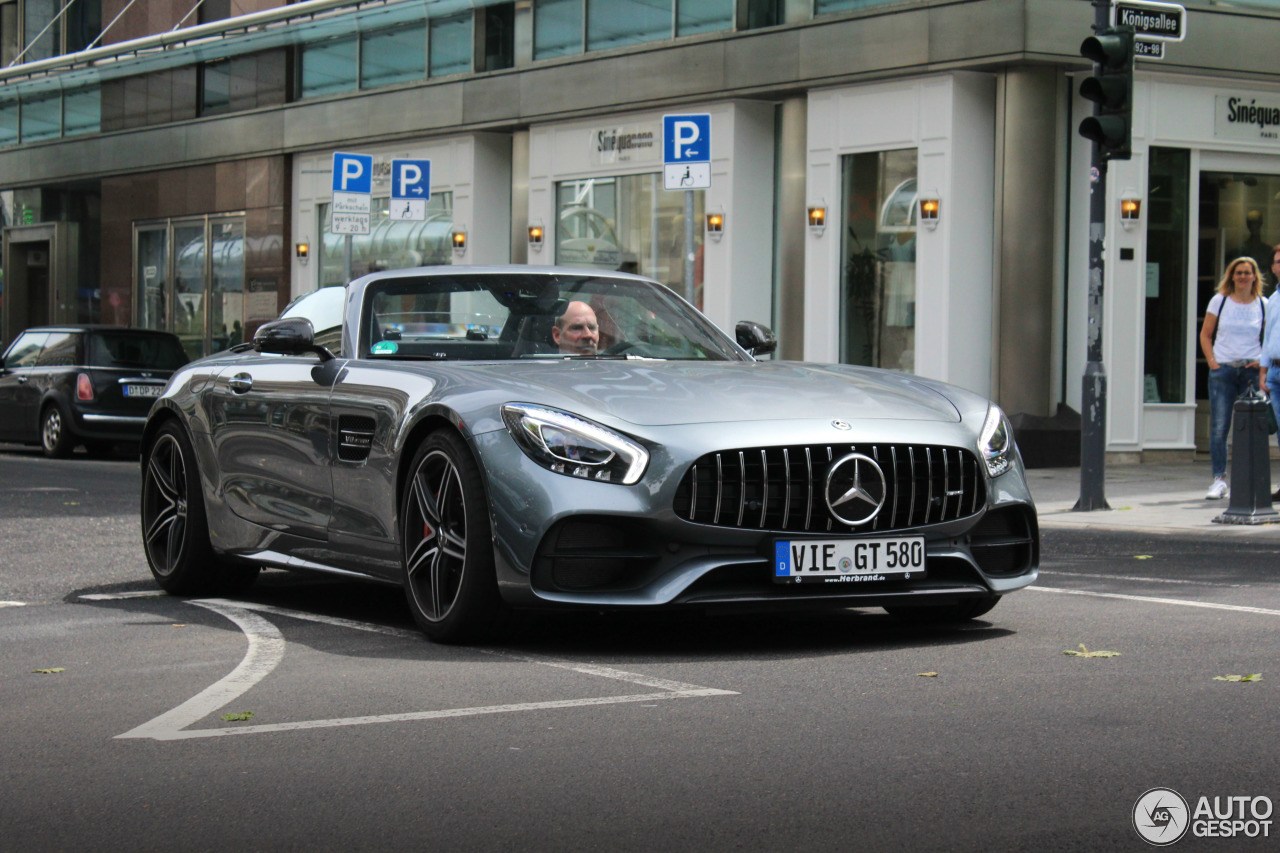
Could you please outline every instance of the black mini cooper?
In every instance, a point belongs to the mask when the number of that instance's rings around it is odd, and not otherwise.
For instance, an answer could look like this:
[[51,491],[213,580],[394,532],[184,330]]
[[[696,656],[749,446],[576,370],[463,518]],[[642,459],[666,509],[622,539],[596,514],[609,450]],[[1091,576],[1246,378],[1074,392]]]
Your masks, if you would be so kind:
[[177,336],[166,332],[109,326],[63,325],[31,328],[21,333],[0,357],[0,440],[41,444],[47,457],[66,457],[78,445],[84,445],[91,451],[104,451],[119,443],[136,444],[140,440],[148,411],[161,394],[174,370],[189,361]]

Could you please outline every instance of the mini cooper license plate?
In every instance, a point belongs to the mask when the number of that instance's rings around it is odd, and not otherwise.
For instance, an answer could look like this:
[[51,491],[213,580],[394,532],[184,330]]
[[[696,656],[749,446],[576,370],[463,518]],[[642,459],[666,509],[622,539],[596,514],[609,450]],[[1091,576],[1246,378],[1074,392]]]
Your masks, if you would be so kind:
[[135,384],[133,385],[125,385],[124,390],[125,396],[132,397],[140,397],[157,398],[163,395],[164,386],[154,385],[145,385]]
[[925,542],[922,536],[869,539],[806,540],[775,541],[774,581],[778,583],[847,583],[905,579],[923,577],[925,573]]

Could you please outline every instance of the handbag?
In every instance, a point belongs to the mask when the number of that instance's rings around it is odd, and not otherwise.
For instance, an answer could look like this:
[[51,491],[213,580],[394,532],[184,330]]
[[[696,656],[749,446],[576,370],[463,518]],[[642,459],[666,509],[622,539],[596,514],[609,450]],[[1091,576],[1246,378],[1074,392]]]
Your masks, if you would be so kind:
[[1280,424],[1278,424],[1274,408],[1269,402],[1266,408],[1267,428],[1269,435],[1276,435],[1280,430]]

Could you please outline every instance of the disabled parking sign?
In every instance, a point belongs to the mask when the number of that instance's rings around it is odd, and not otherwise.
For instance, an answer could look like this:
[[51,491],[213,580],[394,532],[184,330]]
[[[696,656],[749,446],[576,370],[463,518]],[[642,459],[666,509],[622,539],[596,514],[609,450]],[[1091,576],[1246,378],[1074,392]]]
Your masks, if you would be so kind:
[[426,217],[426,203],[430,198],[430,160],[391,159],[391,190],[389,219],[399,221],[424,221]]
[[684,115],[666,115],[663,119],[664,190],[678,190],[706,189],[710,187],[710,114],[688,114]]

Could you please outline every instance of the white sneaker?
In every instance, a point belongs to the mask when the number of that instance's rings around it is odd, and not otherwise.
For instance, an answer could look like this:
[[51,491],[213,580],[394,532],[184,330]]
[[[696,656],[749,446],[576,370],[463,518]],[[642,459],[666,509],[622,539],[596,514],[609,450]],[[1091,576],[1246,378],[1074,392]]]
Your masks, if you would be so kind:
[[1216,500],[1224,498],[1228,495],[1229,491],[1227,482],[1221,478],[1215,479],[1205,495],[1205,500]]

